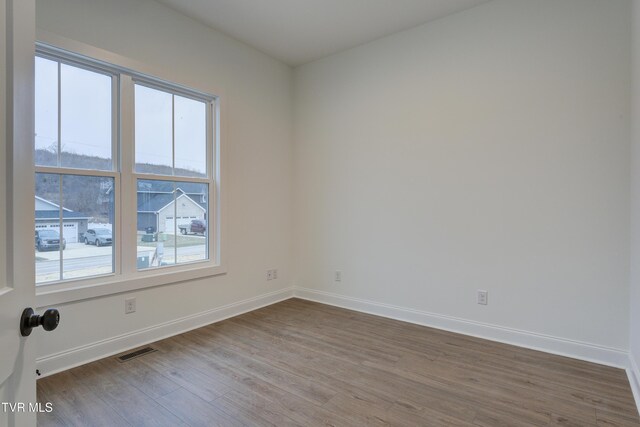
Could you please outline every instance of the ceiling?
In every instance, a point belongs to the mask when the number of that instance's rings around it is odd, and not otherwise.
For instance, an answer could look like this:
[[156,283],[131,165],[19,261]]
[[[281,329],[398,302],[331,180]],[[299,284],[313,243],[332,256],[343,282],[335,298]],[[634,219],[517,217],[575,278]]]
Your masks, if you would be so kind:
[[162,3],[217,30],[254,47],[294,67],[387,35],[484,3],[489,0],[157,0]]

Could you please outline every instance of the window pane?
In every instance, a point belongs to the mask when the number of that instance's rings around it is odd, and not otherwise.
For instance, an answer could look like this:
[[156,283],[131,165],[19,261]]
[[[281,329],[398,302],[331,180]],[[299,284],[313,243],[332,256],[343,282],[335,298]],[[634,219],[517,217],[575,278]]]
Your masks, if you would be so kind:
[[177,243],[177,262],[181,263],[205,260],[207,259],[208,212],[208,205],[207,200],[208,188],[208,184],[176,182],[177,189],[176,210],[176,222],[178,226]]
[[37,173],[35,177],[35,256],[36,284],[60,280],[61,275],[60,250],[60,179],[58,175]]
[[168,175],[172,175],[173,160],[172,135],[172,98],[171,94],[139,85],[135,85],[135,171],[141,173],[154,173]]
[[36,57],[35,60],[35,164],[43,166],[58,166],[57,154],[58,150],[58,63],[44,58]]
[[62,175],[63,225],[62,237],[66,243],[66,249],[63,253],[63,279],[70,279],[114,273],[114,221],[115,215],[114,192],[114,179],[109,177],[98,177],[67,175]]
[[207,177],[207,172],[206,167],[207,163],[206,146],[206,106],[204,102],[197,101],[179,96],[174,96],[175,156],[175,174],[181,176],[186,176]]
[[68,65],[62,63],[61,68],[61,139],[62,143],[61,166],[66,167],[99,170],[112,170],[112,77]]
[[[114,270],[113,228],[114,210],[114,178],[85,176],[44,174],[36,173],[35,223],[36,271],[36,284],[67,279],[88,277],[112,273]],[[98,237],[89,237],[89,231],[94,231]],[[90,245],[84,243],[88,237]],[[62,196],[60,192],[62,182]]]
[[175,218],[175,206],[174,202],[175,188],[173,182],[168,181],[138,180],[137,211],[138,246],[137,250],[138,262],[137,260],[138,269],[142,269],[175,264],[175,224],[167,222]]
[[138,180],[138,268],[142,269],[208,259],[208,198],[208,184],[148,180]]

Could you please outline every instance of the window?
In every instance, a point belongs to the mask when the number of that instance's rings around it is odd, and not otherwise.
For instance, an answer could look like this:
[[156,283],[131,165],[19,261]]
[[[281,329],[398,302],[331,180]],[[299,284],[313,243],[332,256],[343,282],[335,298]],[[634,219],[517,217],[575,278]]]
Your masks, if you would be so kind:
[[98,248],[83,247],[84,234],[88,229],[98,227],[115,231],[114,219],[115,207],[114,193],[105,190],[114,188],[117,177],[114,160],[114,96],[117,80],[112,74],[78,67],[50,57],[35,57],[35,162],[36,166],[35,187],[35,216],[36,284],[88,277],[115,273],[114,244]]
[[207,106],[205,102],[188,98],[145,86],[140,84],[135,84],[135,172],[206,178],[207,174],[206,152],[207,128]]
[[201,100],[188,98],[171,92],[136,83],[134,87],[135,121],[135,171],[146,176],[137,179],[137,202],[139,243],[137,268],[144,269],[198,261],[207,259],[207,230],[208,208],[206,197],[209,192],[209,183],[207,179],[207,104]]
[[173,181],[138,179],[138,197],[137,201],[139,238],[138,251],[138,269],[144,269],[203,260],[207,259],[207,219],[208,207],[202,196],[209,191],[207,184],[183,181]]
[[[88,277],[114,273],[114,247],[111,235],[114,231],[114,192],[108,193],[103,189],[114,187],[115,178],[107,176],[92,176],[84,175],[36,173],[35,182],[36,191],[35,214],[36,284]],[[89,236],[89,232],[93,230],[108,230],[111,238],[97,241]]]
[[201,263],[205,267],[219,266],[219,188],[217,121],[217,98],[109,64],[38,44],[35,75],[35,228],[36,284],[58,286],[65,289],[76,284],[112,283],[116,280],[131,281],[154,274],[185,271],[185,264]]

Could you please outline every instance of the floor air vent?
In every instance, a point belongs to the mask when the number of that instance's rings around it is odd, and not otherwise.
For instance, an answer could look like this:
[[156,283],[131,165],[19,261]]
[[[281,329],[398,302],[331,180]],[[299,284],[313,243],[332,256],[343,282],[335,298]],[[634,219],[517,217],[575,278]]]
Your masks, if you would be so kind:
[[157,351],[157,350],[151,347],[146,347],[141,349],[125,354],[116,358],[120,362],[125,362],[144,355],[147,354]]

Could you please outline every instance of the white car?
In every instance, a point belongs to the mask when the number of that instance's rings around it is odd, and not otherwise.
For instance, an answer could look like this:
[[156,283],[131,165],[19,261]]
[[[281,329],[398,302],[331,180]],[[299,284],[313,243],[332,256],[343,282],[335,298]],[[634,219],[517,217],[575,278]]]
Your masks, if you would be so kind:
[[96,228],[94,229],[88,229],[84,234],[84,242],[86,245],[93,244],[97,246],[112,245],[112,234],[111,230],[104,228]]

